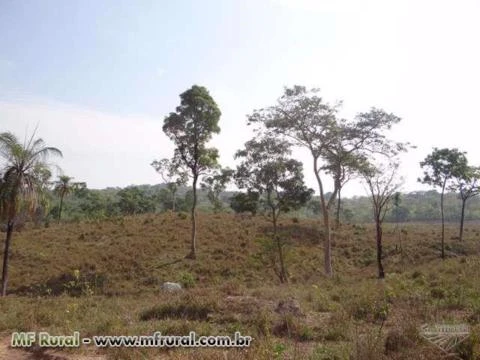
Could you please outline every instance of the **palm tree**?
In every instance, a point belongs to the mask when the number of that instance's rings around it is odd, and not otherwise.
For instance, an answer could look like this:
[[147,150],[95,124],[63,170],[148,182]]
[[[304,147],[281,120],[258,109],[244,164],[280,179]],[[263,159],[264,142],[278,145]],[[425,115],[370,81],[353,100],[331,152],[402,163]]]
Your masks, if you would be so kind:
[[46,177],[50,174],[47,160],[49,155],[55,155],[62,156],[61,151],[53,147],[47,147],[44,141],[39,138],[34,140],[35,132],[30,139],[22,144],[15,135],[9,132],[0,133],[0,152],[1,170],[2,176],[0,182],[0,216],[2,220],[6,221],[6,236],[3,260],[2,282],[1,297],[6,295],[8,276],[8,255],[14,227],[19,215],[24,212],[33,213],[42,202],[42,198],[44,194]]
[[55,184],[54,192],[60,197],[60,204],[58,216],[58,220],[61,220],[61,216],[63,207],[63,203],[64,197],[68,195],[75,189],[76,185],[76,183],[70,183],[73,178],[68,176],[62,175],[63,176],[59,176],[59,179]]

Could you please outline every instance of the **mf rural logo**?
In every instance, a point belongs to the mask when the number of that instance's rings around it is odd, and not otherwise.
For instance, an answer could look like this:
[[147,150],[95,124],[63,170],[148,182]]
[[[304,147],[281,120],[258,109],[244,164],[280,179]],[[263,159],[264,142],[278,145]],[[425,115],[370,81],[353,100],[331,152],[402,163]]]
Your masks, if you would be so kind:
[[420,327],[420,335],[443,351],[448,354],[459,344],[468,338],[470,334],[470,329],[468,325],[464,324],[451,325],[441,324],[437,324],[431,325],[425,324]]

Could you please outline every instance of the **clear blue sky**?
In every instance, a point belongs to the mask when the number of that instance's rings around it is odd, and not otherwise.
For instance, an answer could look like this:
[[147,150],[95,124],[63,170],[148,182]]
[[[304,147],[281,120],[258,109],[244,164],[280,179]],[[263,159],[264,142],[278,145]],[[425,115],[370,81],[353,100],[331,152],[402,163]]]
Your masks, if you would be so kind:
[[[352,116],[373,106],[384,108],[404,118],[392,136],[418,145],[418,149],[404,158],[403,172],[406,178],[406,191],[421,187],[415,182],[420,173],[418,164],[434,146],[456,146],[468,152],[471,163],[480,164],[480,154],[476,132],[464,130],[480,120],[478,105],[479,67],[480,2],[473,0],[446,1],[324,0],[111,1],[24,1],[0,0],[0,131],[12,131],[21,136],[39,124],[38,134],[50,144],[61,148],[65,155],[60,164],[65,173],[88,183],[90,187],[123,186],[161,181],[149,165],[153,159],[170,156],[173,146],[161,131],[164,116],[174,109],[179,100],[178,95],[195,83],[206,86],[222,110],[221,133],[212,143],[220,149],[222,164],[234,166],[233,154],[252,135],[245,125],[246,115],[256,108],[270,105],[281,95],[283,86],[297,84],[320,88],[328,100],[344,99],[344,116]],[[297,153],[306,163],[306,176],[312,187],[314,183],[308,156]],[[358,184],[346,188],[346,194],[364,194],[363,188]]]
[[[141,113],[157,116],[165,99],[174,106],[179,93],[198,81],[205,85],[221,83],[234,87],[247,94],[255,91],[249,79],[269,81],[271,77],[265,72],[271,60],[270,55],[277,58],[279,49],[288,49],[308,55],[308,47],[315,47],[315,43],[321,43],[323,47],[334,43],[334,37],[326,31],[333,19],[320,19],[315,14],[291,17],[287,9],[269,4],[258,5],[252,1],[21,1],[2,1],[0,16],[0,44],[3,67],[0,74],[0,89],[3,96],[13,92],[27,93],[63,102],[77,104],[104,111],[122,114]],[[285,62],[294,55],[284,51]],[[318,31],[324,26],[325,32]]]

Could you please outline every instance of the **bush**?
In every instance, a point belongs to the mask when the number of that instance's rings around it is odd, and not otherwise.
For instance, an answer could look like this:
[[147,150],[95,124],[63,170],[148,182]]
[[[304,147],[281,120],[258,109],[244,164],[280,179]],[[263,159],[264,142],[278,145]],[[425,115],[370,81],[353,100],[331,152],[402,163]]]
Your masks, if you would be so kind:
[[181,272],[179,278],[179,282],[186,288],[193,288],[195,285],[196,281],[194,275],[188,272]]

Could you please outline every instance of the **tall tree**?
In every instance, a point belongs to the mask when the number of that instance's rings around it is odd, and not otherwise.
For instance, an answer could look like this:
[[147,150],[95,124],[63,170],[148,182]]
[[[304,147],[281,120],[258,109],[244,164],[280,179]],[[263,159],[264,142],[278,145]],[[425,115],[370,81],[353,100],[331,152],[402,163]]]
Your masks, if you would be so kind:
[[217,213],[221,211],[223,207],[223,204],[220,198],[221,193],[225,190],[228,184],[231,180],[234,173],[233,169],[225,168],[224,169],[220,169],[209,176],[205,177],[201,185],[202,189],[207,191],[207,197],[210,202],[213,206],[214,213]]
[[306,204],[311,197],[313,190],[309,189],[304,185],[303,176],[303,164],[286,156],[290,154],[289,144],[284,141],[280,141],[273,137],[266,136],[258,139],[254,139],[247,142],[244,149],[237,152],[235,157],[243,160],[237,169],[235,176],[237,185],[241,188],[245,188],[251,193],[257,193],[261,196],[260,200],[273,226],[272,239],[275,245],[278,256],[278,267],[274,262],[273,267],[279,279],[282,283],[289,281],[285,262],[284,249],[285,244],[278,231],[278,220],[280,215],[291,210],[298,209]]
[[196,259],[196,216],[197,194],[197,184],[200,177],[213,168],[218,167],[218,149],[206,146],[213,134],[221,132],[218,124],[221,114],[217,105],[205,87],[195,85],[180,95],[181,101],[175,112],[170,113],[164,120],[163,130],[168,137],[174,142],[176,146],[172,162],[182,171],[187,171],[192,180],[192,190],[193,198],[191,210],[191,221],[192,225],[191,236],[191,249],[186,258]]
[[64,198],[69,195],[73,192],[82,188],[86,188],[86,183],[82,182],[72,182],[73,178],[65,175],[61,175],[55,183],[54,186],[54,191],[60,198],[60,203],[58,215],[58,220],[61,220],[61,218],[63,207]]
[[378,271],[378,277],[382,280],[385,276],[384,268],[382,263],[383,251],[382,243],[383,231],[382,227],[385,216],[390,207],[391,203],[395,196],[400,185],[396,177],[398,168],[398,163],[393,162],[386,167],[371,167],[370,169],[366,169],[363,174],[371,199],[376,230],[377,263]]
[[0,154],[2,168],[1,172],[3,175],[0,184],[0,217],[6,222],[7,228],[3,259],[2,284],[1,295],[5,296],[7,292],[8,274],[8,263],[10,247],[14,227],[20,213],[25,212],[34,213],[41,202],[46,179],[49,173],[47,160],[50,155],[55,155],[62,156],[62,153],[56,148],[47,146],[43,140],[34,138],[35,134],[32,135],[29,140],[22,143],[15,135],[9,132],[0,133]]
[[443,260],[445,256],[444,246],[445,238],[444,199],[445,189],[452,185],[454,180],[462,177],[467,172],[468,164],[465,152],[461,152],[457,149],[442,148],[442,149],[435,148],[420,164],[421,168],[424,169],[424,177],[417,180],[422,183],[441,188],[441,216],[442,226],[441,249],[441,256]]
[[460,225],[459,236],[459,240],[462,241],[463,237],[464,227],[465,209],[467,200],[480,194],[480,168],[468,166],[465,171],[461,176],[457,178],[454,184],[451,188],[452,190],[459,191],[459,195],[462,202],[461,211]]
[[323,176],[327,167],[331,173],[337,173],[338,165],[333,165],[331,161],[350,161],[354,158],[359,159],[368,157],[373,153],[382,153],[386,151],[398,151],[403,150],[403,144],[393,144],[384,136],[384,131],[389,129],[394,124],[400,122],[399,118],[380,109],[372,108],[369,112],[358,114],[352,122],[338,120],[336,116],[341,103],[330,105],[317,95],[319,90],[315,89],[309,90],[302,86],[295,86],[291,88],[286,88],[284,94],[274,106],[256,111],[249,117],[249,123],[258,123],[275,133],[284,136],[295,144],[308,149],[312,157],[314,174],[318,184],[320,204],[326,235],[324,242],[324,259],[325,273],[329,276],[333,275],[332,266],[331,246],[333,233],[331,228],[330,211],[336,200],[341,181],[334,181],[334,188],[331,196],[327,199],[324,187],[324,180]]
[[151,166],[159,173],[167,187],[172,199],[172,211],[175,212],[176,208],[176,195],[179,187],[186,185],[188,178],[188,174],[175,165],[175,163],[168,159],[165,158],[160,160],[156,160],[151,163]]

